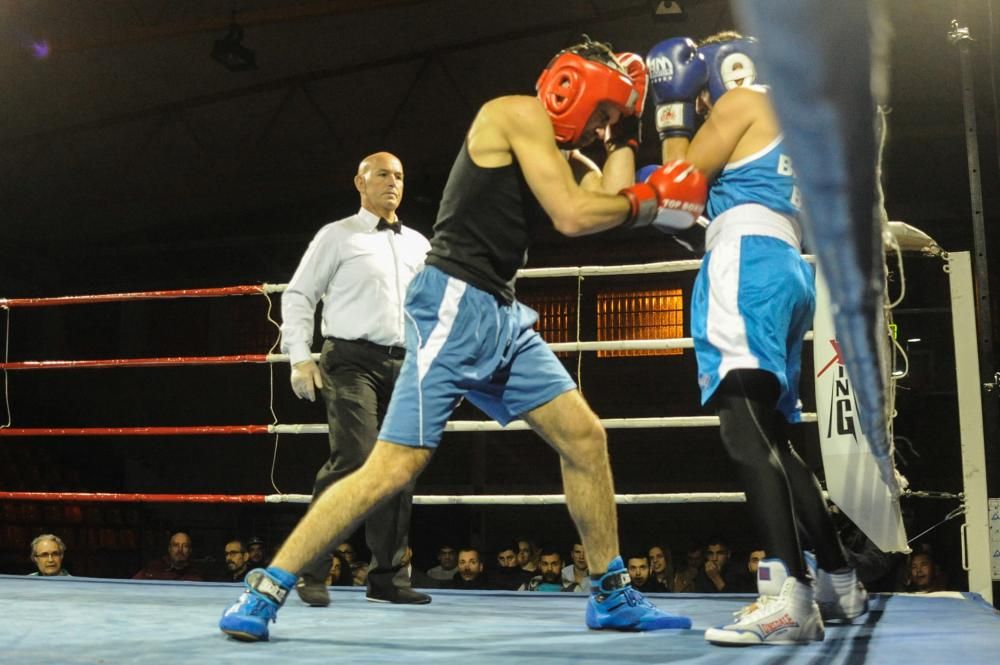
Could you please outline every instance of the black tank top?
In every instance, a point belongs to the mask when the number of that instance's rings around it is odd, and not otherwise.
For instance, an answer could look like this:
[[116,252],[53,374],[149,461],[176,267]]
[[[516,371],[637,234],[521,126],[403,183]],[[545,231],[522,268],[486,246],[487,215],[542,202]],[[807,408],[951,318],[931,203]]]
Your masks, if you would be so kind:
[[493,295],[507,303],[514,302],[514,285],[516,272],[527,262],[527,252],[534,230],[547,219],[540,205],[529,188],[516,159],[511,165],[495,168],[483,168],[476,165],[469,156],[467,144],[463,143],[449,176],[442,198],[426,263]]

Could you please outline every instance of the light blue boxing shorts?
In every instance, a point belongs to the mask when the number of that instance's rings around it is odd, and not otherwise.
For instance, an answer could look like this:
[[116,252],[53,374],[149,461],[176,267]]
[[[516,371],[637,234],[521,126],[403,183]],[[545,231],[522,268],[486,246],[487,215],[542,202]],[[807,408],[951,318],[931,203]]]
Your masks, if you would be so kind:
[[494,296],[428,265],[410,282],[405,305],[406,327],[406,354],[379,436],[381,440],[414,447],[437,447],[449,418],[463,396],[502,426],[564,393],[577,388],[564,367],[533,327],[539,316],[534,310],[516,301],[510,305],[502,304]]
[[803,338],[812,325],[815,303],[814,270],[802,257],[795,237],[789,238],[764,226],[743,225],[730,224],[728,229],[709,240],[709,248],[695,282],[692,298],[691,327],[698,367],[698,378],[703,406],[709,401],[728,372],[734,369],[761,369],[773,373],[780,383],[781,393],[777,407],[790,423],[802,420],[798,388],[800,376]]

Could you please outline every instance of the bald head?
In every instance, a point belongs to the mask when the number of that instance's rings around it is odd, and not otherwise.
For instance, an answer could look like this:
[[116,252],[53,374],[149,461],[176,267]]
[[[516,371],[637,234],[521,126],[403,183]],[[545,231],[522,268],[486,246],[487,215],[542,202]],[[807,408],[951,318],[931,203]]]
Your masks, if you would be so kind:
[[389,221],[396,221],[395,212],[402,200],[403,188],[403,168],[399,158],[387,152],[378,152],[366,157],[360,162],[355,180],[355,184],[361,196],[361,205],[370,212]]

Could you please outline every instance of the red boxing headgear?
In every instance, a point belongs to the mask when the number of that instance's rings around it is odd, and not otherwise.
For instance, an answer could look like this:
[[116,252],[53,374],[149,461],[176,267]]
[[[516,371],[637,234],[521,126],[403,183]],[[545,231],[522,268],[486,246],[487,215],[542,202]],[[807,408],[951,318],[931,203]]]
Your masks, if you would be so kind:
[[581,137],[588,120],[601,102],[610,102],[619,108],[623,115],[632,115],[636,104],[641,94],[628,75],[608,65],[567,51],[557,55],[541,74],[536,84],[538,97],[551,118],[557,142],[561,144],[575,144]]

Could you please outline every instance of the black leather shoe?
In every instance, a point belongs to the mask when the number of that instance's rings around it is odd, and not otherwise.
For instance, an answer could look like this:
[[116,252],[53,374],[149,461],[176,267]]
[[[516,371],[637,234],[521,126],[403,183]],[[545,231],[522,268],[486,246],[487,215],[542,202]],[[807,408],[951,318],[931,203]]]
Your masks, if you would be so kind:
[[295,588],[300,599],[309,606],[318,607],[327,607],[330,603],[330,597],[328,589],[324,582],[316,579],[311,576],[305,575],[296,583]]
[[373,602],[401,604],[429,604],[432,599],[430,595],[416,591],[408,587],[399,587],[395,585],[393,579],[398,569],[378,569],[368,572],[366,600]]

